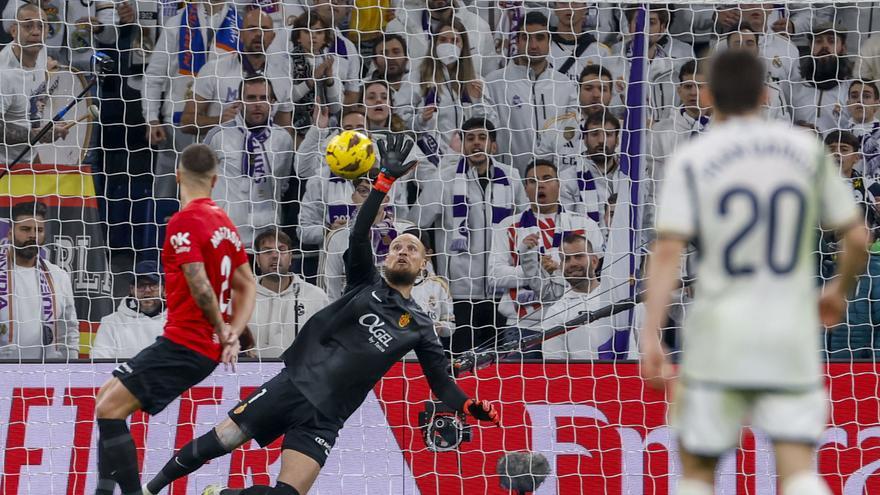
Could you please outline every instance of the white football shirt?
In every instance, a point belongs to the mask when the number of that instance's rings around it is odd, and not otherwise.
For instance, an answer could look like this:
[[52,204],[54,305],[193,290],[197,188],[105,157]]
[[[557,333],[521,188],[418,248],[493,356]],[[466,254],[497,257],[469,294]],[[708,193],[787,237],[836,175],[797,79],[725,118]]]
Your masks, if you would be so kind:
[[819,324],[817,306],[817,226],[830,230],[858,222],[860,215],[851,193],[822,145],[813,135],[786,124],[751,118],[738,118],[716,124],[706,133],[682,146],[672,157],[658,205],[656,225],[658,235],[676,235],[693,241],[698,245],[696,297],[684,326],[682,376],[688,380],[747,388],[812,387],[821,382]]

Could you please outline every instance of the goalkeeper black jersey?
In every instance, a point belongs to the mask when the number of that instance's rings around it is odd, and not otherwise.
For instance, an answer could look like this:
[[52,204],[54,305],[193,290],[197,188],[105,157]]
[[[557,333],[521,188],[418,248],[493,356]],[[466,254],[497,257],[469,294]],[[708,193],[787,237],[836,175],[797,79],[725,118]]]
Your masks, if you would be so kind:
[[374,190],[360,209],[345,256],[347,287],[342,297],[310,318],[294,342],[283,355],[287,373],[294,384],[313,405],[325,415],[345,420],[359,407],[369,392],[388,370],[408,352],[414,349],[433,392],[448,406],[461,410],[467,397],[448,375],[448,362],[433,327],[433,322],[413,300],[405,298],[385,282],[376,269],[370,239],[370,227],[385,194]]

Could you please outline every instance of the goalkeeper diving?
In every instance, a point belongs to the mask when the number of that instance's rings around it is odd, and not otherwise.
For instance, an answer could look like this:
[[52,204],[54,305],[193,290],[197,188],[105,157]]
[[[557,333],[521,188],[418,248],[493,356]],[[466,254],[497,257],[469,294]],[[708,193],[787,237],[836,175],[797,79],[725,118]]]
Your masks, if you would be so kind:
[[316,479],[329,454],[344,423],[358,408],[375,385],[392,365],[414,349],[432,390],[446,405],[480,420],[499,424],[499,415],[490,403],[467,397],[448,374],[449,366],[431,320],[410,297],[414,282],[426,265],[426,249],[417,237],[405,233],[392,241],[380,275],[375,266],[370,237],[370,227],[394,181],[407,173],[416,163],[403,164],[413,144],[397,134],[379,145],[382,163],[370,195],[360,209],[350,236],[350,244],[345,256],[347,289],[341,298],[310,318],[293,344],[283,353],[285,368],[230,411],[227,418],[209,432],[182,447],[154,479],[143,487],[143,495],[155,495],[175,480],[194,472],[209,460],[225,455],[253,438],[264,447],[283,434],[281,470],[275,487],[263,486],[221,490],[220,495],[305,495]]

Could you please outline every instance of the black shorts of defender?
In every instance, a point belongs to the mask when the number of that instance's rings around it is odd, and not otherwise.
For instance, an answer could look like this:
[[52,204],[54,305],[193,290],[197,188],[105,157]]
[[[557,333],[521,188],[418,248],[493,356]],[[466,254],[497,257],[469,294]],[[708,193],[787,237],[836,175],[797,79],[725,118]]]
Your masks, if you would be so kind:
[[343,425],[342,421],[328,417],[315,408],[286,375],[284,370],[261,386],[228,413],[231,420],[247,435],[257,441],[261,447],[265,447],[283,434],[282,448],[299,452],[310,457],[323,467]]
[[142,410],[151,415],[158,414],[183,393],[205,379],[214,371],[218,363],[205,356],[160,336],[154,343],[143,350],[130,360],[118,366],[112,373],[140,402]]

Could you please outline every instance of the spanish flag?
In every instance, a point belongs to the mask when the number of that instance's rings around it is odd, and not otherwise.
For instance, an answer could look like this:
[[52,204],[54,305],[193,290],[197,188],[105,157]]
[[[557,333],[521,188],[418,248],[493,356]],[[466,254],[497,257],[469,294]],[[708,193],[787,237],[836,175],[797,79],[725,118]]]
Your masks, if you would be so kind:
[[95,330],[101,318],[113,311],[112,282],[105,236],[90,168],[86,166],[37,164],[25,167],[17,166],[0,180],[0,208],[4,212],[0,221],[0,236],[8,236],[9,226],[9,209],[17,203],[38,201],[43,203],[49,208],[49,220],[46,225],[45,247],[49,261],[59,266],[70,274],[80,326],[80,357],[88,357]]

